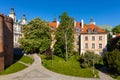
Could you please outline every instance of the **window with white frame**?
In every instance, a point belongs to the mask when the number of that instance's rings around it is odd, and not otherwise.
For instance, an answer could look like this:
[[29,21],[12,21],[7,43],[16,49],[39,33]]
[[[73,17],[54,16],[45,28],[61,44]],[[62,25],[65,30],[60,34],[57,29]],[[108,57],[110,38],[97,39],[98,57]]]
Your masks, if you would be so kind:
[[89,34],[93,32],[92,31],[90,27],[87,31]]
[[98,31],[96,27],[94,30],[94,33],[98,33]]
[[92,36],[92,41],[95,41],[95,36]]
[[102,41],[102,36],[99,36],[99,41]]
[[102,44],[100,42],[99,47],[100,48],[102,48]]
[[87,41],[88,40],[88,36],[85,36],[85,40]]
[[85,43],[85,47],[87,50],[88,46],[88,43]]
[[95,46],[95,43],[92,43],[92,47],[94,50]]

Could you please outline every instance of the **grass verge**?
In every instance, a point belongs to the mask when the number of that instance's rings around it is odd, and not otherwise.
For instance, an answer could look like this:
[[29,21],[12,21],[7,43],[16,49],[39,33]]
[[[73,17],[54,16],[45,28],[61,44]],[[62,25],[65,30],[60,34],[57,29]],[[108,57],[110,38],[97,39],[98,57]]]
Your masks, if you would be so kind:
[[3,75],[12,73],[17,72],[27,67],[27,66],[24,65],[20,63],[17,62],[13,64],[3,71],[0,72],[0,75]]
[[33,63],[33,59],[28,56],[23,56],[20,60],[20,61],[25,63],[28,64],[32,64]]
[[17,72],[26,68],[27,66],[21,63],[18,62],[20,61],[27,64],[32,64],[33,63],[33,59],[28,56],[22,56],[21,59],[10,66],[3,71],[0,72],[0,75],[4,75]]
[[[67,75],[74,76],[91,78],[95,77],[93,75],[92,69],[93,70],[92,68],[81,68],[80,65],[79,61],[77,60],[75,56],[73,56],[70,58],[69,59],[67,63],[64,59],[63,59],[57,56],[56,57],[55,55],[53,60],[47,59],[45,55],[41,55],[42,60],[43,62],[43,66],[50,70],[54,71],[55,72]],[[99,76],[98,77],[98,72],[99,71],[95,70],[96,77],[98,78]]]

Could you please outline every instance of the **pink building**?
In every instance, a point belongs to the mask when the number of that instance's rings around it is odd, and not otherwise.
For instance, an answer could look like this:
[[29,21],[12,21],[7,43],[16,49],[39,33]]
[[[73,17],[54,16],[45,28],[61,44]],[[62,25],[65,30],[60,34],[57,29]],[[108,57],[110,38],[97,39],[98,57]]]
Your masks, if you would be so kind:
[[74,49],[75,51],[79,51],[80,53],[81,54],[86,52],[87,51],[92,51],[96,53],[96,54],[103,55],[103,53],[108,49],[106,48],[107,42],[107,34],[104,30],[99,27],[94,24],[96,23],[93,23],[93,22],[88,25],[83,25],[83,21],[82,20],[80,24],[79,22],[79,26],[78,23],[75,28],[75,35],[74,33],[75,38],[74,47],[75,45]]

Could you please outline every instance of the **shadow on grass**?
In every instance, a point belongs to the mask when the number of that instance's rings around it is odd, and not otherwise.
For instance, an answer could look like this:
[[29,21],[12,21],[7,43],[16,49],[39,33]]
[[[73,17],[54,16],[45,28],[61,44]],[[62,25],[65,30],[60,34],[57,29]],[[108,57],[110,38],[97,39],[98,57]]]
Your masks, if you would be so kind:
[[23,55],[24,54],[22,49],[18,48],[14,48],[14,62],[12,63],[14,63],[20,59],[21,59],[21,58]]
[[107,69],[108,71],[107,67],[102,64],[95,64],[95,68],[100,71],[104,73],[107,73]]

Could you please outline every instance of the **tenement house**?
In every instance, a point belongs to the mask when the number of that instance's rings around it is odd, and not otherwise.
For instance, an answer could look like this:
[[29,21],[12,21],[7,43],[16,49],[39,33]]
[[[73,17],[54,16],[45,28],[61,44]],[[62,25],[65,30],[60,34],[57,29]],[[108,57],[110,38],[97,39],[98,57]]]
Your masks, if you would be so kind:
[[107,42],[107,33],[105,32],[106,31],[97,26],[93,20],[91,20],[90,24],[84,24],[84,23],[83,19],[81,22],[76,22],[76,25],[74,27],[75,32],[74,35],[74,49],[75,51],[79,51],[80,54],[85,53],[87,51],[92,51],[97,54],[102,55],[104,54],[105,51],[106,53],[107,47],[106,48]]

